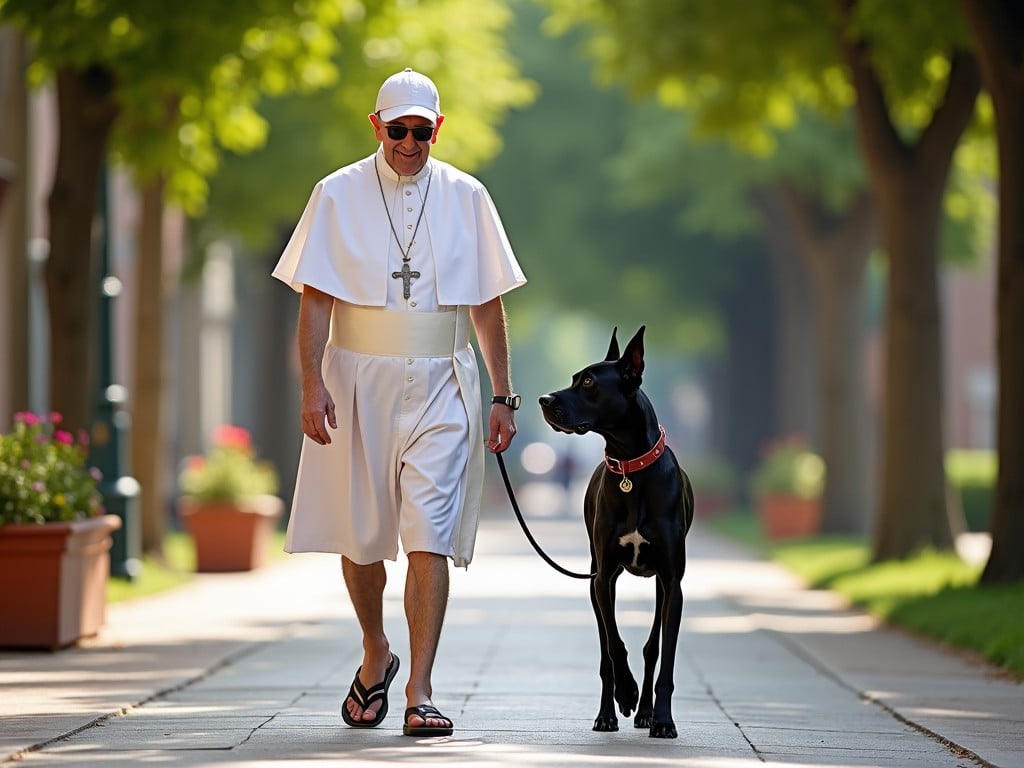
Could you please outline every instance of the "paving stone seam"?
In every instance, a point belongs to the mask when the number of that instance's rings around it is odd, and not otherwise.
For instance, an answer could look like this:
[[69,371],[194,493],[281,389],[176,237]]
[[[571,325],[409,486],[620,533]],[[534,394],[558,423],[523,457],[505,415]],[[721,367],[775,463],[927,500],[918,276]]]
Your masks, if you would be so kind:
[[936,742],[948,750],[959,759],[971,760],[981,768],[998,768],[1000,767],[951,739],[906,716],[880,699],[850,682],[795,638],[778,630],[768,629],[766,631],[782,645],[819,672],[837,684],[855,694],[863,701],[877,707],[898,721]]
[[255,652],[267,643],[249,643],[229,653],[197,674],[176,684],[157,691],[137,702],[129,704],[114,711],[100,715],[76,728],[48,739],[23,748],[0,759],[0,764],[4,764],[18,762],[30,754],[42,750],[59,742],[65,741],[88,730],[102,725],[116,718],[124,716],[134,710],[172,694],[181,691],[234,664]]
[[766,763],[767,759],[748,736],[740,722],[734,717],[727,710],[702,671],[698,666],[693,658],[688,654],[683,657],[685,662],[689,666],[709,698],[728,721],[734,726],[760,762]]

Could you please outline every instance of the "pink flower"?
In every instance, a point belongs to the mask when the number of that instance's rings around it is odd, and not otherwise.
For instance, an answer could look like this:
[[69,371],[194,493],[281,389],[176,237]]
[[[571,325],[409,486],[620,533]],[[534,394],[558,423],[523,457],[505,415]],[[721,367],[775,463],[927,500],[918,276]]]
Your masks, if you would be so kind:
[[54,438],[56,441],[66,445],[72,445],[74,442],[74,438],[71,433],[63,430],[56,430],[54,434]]
[[234,448],[247,451],[251,445],[251,437],[249,431],[243,428],[231,425],[222,425],[215,430],[213,437],[213,443],[218,446],[228,448]]
[[186,467],[188,470],[197,471],[202,470],[205,465],[205,459],[201,456],[191,456],[186,459]]
[[34,426],[41,423],[41,419],[35,414],[31,412],[23,412],[18,414],[19,420],[27,426]]
[[63,417],[60,413],[55,411],[50,414],[50,422],[55,425],[59,424],[63,421]]

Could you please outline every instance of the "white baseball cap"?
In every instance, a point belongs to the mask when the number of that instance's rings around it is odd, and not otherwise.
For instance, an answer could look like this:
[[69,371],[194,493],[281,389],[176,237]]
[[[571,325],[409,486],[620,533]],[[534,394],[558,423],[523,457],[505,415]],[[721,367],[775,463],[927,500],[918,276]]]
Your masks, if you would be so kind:
[[412,115],[425,117],[436,124],[440,111],[438,91],[434,83],[426,76],[407,68],[391,76],[384,81],[378,93],[375,110],[383,122],[390,122],[400,117]]

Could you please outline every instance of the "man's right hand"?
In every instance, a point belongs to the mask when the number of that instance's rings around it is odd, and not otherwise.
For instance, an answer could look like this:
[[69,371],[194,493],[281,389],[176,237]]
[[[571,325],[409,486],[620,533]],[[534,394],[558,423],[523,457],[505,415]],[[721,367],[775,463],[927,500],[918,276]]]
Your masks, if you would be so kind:
[[321,386],[317,392],[303,395],[301,414],[301,426],[304,434],[320,445],[331,444],[331,439],[327,428],[327,424],[332,429],[337,429],[337,422],[334,401],[325,387]]

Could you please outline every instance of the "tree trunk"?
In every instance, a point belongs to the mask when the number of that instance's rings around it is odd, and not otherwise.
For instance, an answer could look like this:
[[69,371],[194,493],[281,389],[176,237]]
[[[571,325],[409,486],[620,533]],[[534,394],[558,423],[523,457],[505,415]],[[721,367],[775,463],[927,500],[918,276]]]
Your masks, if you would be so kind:
[[999,402],[997,428],[998,474],[991,527],[992,551],[982,575],[982,583],[999,583],[1024,579],[1024,344],[1021,340],[1021,331],[1024,327],[1024,65],[1024,9],[1020,4],[995,0],[961,0],[975,44],[986,87],[993,101],[999,152],[999,230],[997,288],[997,346]]
[[[953,154],[970,119],[980,87],[980,78],[974,58],[963,52],[953,52],[943,101],[935,107],[931,120],[912,143],[903,138],[893,122],[877,72],[873,69],[867,44],[850,36],[848,28],[839,31],[839,44],[850,71],[857,98],[855,113],[857,132],[879,211],[883,246],[890,266],[886,310],[886,338],[879,508],[873,554],[875,560],[905,557],[924,546],[951,548],[954,538],[947,508],[943,460],[941,335],[938,289],[938,237],[943,198]],[[838,0],[838,7],[847,22],[856,0]]]
[[865,191],[843,215],[837,216],[824,210],[819,202],[784,184],[777,188],[769,210],[771,219],[787,222],[790,234],[788,249],[804,265],[811,278],[808,286],[814,297],[814,323],[817,328],[817,367],[813,378],[819,410],[820,433],[813,443],[821,453],[828,469],[822,502],[823,530],[833,533],[865,533],[869,524],[871,477],[868,465],[867,405],[864,395],[863,340],[861,325],[865,265],[877,238],[875,210],[871,198]]
[[938,235],[944,184],[937,184],[927,193],[927,180],[905,169],[898,184],[899,194],[882,196],[882,245],[889,257],[889,277],[887,290],[884,386],[885,395],[882,436],[880,520],[876,532],[874,556],[877,560],[904,557],[925,546],[952,548],[953,536],[947,512],[943,461],[944,443],[942,431],[943,395],[940,315],[938,289]]
[[165,507],[167,487],[164,412],[165,371],[164,366],[164,313],[166,308],[164,270],[163,218],[164,210],[164,178],[159,177],[143,187],[139,240],[135,325],[134,379],[132,421],[134,438],[131,447],[132,472],[140,484],[141,547],[144,553],[158,553],[162,550],[167,518]]
[[72,431],[89,426],[91,413],[90,402],[95,379],[95,306],[98,294],[95,251],[92,238],[101,173],[106,157],[107,140],[117,114],[117,107],[113,97],[115,85],[112,73],[98,66],[83,71],[63,69],[57,73],[59,140],[54,182],[49,201],[50,254],[45,268],[50,324],[50,406],[63,415],[65,426]]
[[811,281],[806,264],[798,255],[799,245],[794,239],[791,220],[780,210],[777,188],[756,192],[752,198],[762,214],[763,230],[771,259],[771,271],[776,299],[774,305],[777,346],[775,353],[777,363],[775,373],[775,419],[777,435],[799,435],[812,444],[817,444],[819,435],[819,389],[816,384],[818,326]]
[[[28,215],[28,166],[26,70],[25,44],[21,33],[12,26],[0,29],[0,116],[0,163],[10,162],[6,195],[0,194],[0,251],[5,262],[7,343],[5,350],[8,368],[6,384],[8,410],[14,412],[28,410],[30,406],[29,379],[29,277],[27,257]],[[7,423],[0,418],[0,430],[7,429]],[[6,183],[0,179],[0,188]],[[0,384],[0,393],[6,388]]]
[[811,257],[819,324],[818,377],[822,412],[820,450],[828,469],[822,503],[822,531],[829,533],[868,533],[871,523],[873,477],[869,464],[868,408],[865,395],[864,338],[862,319],[866,263],[872,248],[877,244],[874,206],[865,192],[842,220],[834,222],[830,230],[819,231],[820,246],[806,253]]

